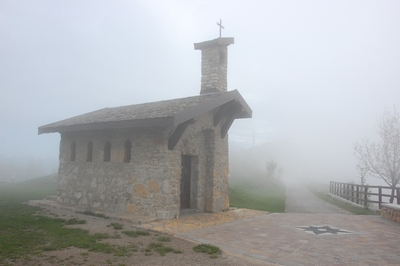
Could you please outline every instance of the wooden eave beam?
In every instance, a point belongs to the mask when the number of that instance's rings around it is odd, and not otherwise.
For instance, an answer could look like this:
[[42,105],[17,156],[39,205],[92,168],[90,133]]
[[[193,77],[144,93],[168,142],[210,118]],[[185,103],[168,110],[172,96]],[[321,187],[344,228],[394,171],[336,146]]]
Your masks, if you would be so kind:
[[231,103],[235,101],[231,101],[219,107],[218,111],[215,114],[213,118],[213,124],[215,128],[218,125],[222,118],[227,112],[229,108],[229,107],[233,104]]
[[126,128],[147,127],[159,127],[170,126],[174,124],[174,117],[165,117],[163,118],[155,118],[135,120],[119,121],[106,122],[86,124],[82,124],[63,126],[53,126],[49,125],[40,127],[38,129],[38,134],[58,132],[62,133],[63,132],[83,131],[88,130],[97,130]]
[[186,129],[189,125],[195,122],[194,118],[180,124],[176,127],[174,131],[170,137],[168,141],[168,148],[169,150],[173,150],[179,140],[182,136]]
[[227,135],[228,131],[236,117],[242,110],[242,106],[238,103],[236,104],[231,106],[228,111],[228,115],[226,120],[222,126],[221,129],[221,138],[223,138]]

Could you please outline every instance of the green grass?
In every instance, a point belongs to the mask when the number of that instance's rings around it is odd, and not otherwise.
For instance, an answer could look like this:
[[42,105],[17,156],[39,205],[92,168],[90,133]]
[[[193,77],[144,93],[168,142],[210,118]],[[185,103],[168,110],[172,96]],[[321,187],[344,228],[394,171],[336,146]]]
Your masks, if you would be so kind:
[[115,231],[116,230],[120,230],[123,229],[123,225],[118,223],[112,223],[106,227],[113,227]]
[[16,204],[18,205],[22,203],[30,200],[41,199],[49,195],[55,195],[57,192],[57,185],[55,175],[47,176],[19,183],[9,184],[11,183],[4,183],[0,184],[0,206],[11,206]]
[[68,225],[82,224],[86,224],[86,221],[85,220],[81,220],[74,218],[72,218],[68,220],[64,223]]
[[181,252],[183,251],[176,250],[171,247],[167,246],[166,246],[162,243],[157,243],[151,242],[153,243],[150,243],[145,251],[148,253],[152,251],[153,250],[157,252],[162,256],[163,256],[167,255],[165,254],[171,252],[177,254],[183,253]]
[[151,234],[150,233],[146,231],[138,230],[133,230],[129,231],[122,231],[122,233],[130,237],[146,236]]
[[280,180],[274,179],[266,180],[268,179],[260,177],[257,179],[250,179],[240,181],[238,180],[231,180],[230,183],[229,195],[230,199],[230,206],[233,207],[245,208],[264,211],[267,211],[272,213],[277,212],[284,212],[285,208],[285,189],[284,185]]
[[159,241],[162,242],[170,242],[171,240],[171,238],[167,236],[162,236],[156,239]]
[[196,252],[206,253],[206,254],[210,255],[210,258],[218,258],[218,254],[219,256],[222,252],[220,248],[219,247],[208,244],[200,244],[192,248]]
[[86,221],[73,218],[68,220],[57,218],[54,219],[41,215],[41,209],[23,204],[23,202],[33,199],[41,199],[45,197],[56,193],[56,182],[50,182],[54,179],[48,177],[41,178],[20,183],[10,184],[0,184],[0,263],[7,258],[11,259],[16,258],[27,258],[31,255],[39,255],[44,251],[58,250],[70,247],[75,247],[85,249],[89,251],[119,254],[122,255],[129,253],[124,249],[126,248],[99,242],[100,240],[110,238],[109,234],[91,234],[86,230],[75,228],[68,228],[64,225],[73,224],[82,224]]
[[82,212],[78,212],[76,213],[80,213],[85,215],[97,217],[105,219],[109,219],[111,218],[105,215],[100,213],[96,213],[90,210],[86,210]]
[[313,193],[318,197],[323,200],[332,204],[338,207],[348,211],[356,215],[375,215],[378,213],[367,208],[365,208],[353,206],[348,203],[339,200],[332,197],[328,194],[329,192],[329,185],[314,183],[308,183],[304,185]]

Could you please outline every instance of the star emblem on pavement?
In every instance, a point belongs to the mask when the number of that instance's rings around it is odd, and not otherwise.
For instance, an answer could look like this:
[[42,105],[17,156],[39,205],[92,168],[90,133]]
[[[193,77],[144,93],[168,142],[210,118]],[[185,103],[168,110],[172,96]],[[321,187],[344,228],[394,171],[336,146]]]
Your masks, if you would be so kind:
[[344,234],[350,234],[353,232],[345,230],[334,228],[324,225],[326,226],[299,226],[295,228],[303,231],[305,231],[304,232],[316,235],[325,235],[329,234],[333,235]]

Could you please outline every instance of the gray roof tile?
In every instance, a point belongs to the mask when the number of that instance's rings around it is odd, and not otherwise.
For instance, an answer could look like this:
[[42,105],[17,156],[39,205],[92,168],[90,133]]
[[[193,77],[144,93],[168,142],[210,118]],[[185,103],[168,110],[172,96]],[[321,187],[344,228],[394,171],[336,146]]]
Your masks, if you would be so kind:
[[[175,123],[174,119],[182,118],[186,120],[193,117],[187,117],[186,111],[193,110],[194,115],[198,115],[211,108],[215,108],[227,102],[238,98],[247,108],[248,117],[251,117],[251,110],[241,97],[237,90],[224,93],[217,93],[169,100],[139,104],[102,109],[63,120],[39,127],[39,134],[52,132],[73,131],[92,129],[145,126],[156,126],[159,121],[163,121],[162,125],[168,124],[172,121]],[[173,120],[168,120],[169,117]]]

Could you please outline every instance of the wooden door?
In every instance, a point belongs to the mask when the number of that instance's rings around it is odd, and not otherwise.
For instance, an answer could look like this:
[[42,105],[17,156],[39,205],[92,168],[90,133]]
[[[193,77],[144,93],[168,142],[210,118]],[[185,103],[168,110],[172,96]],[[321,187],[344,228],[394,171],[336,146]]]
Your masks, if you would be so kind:
[[181,182],[180,186],[181,194],[180,198],[181,208],[182,209],[190,208],[190,204],[191,184],[191,165],[192,161],[190,156],[187,156],[183,155],[182,158],[182,165]]

